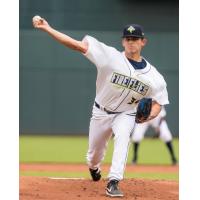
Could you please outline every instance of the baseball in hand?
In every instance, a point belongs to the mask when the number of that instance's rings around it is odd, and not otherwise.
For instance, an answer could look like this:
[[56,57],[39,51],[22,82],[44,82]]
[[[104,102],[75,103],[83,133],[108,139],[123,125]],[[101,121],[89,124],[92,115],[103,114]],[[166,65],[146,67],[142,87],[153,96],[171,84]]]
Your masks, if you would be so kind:
[[35,25],[39,23],[42,19],[39,15],[37,15],[33,17],[32,20]]
[[38,15],[37,15],[33,17],[33,21],[35,22],[41,20],[42,18]]

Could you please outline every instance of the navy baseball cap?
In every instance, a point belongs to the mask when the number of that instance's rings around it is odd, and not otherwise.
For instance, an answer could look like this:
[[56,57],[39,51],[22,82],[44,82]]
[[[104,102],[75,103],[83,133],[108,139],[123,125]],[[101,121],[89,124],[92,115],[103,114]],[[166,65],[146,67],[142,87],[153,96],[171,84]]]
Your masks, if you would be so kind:
[[125,27],[123,31],[123,36],[122,36],[123,38],[128,37],[133,37],[144,38],[144,31],[142,26],[137,24],[130,24],[126,26]]

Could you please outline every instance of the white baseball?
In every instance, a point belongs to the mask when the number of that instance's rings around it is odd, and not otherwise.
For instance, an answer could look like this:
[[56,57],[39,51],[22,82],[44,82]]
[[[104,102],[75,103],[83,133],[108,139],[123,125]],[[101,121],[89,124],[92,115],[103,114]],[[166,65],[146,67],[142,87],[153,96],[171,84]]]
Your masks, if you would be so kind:
[[42,19],[39,15],[35,15],[37,16],[34,16],[32,20],[34,21],[32,22],[38,22]]

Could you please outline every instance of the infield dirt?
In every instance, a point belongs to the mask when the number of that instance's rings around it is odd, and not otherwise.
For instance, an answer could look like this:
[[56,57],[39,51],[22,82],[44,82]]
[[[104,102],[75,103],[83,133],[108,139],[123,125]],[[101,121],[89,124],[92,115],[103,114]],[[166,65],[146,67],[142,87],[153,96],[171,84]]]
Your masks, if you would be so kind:
[[[66,179],[51,179],[47,177],[40,177],[20,176],[20,200],[103,200],[112,199],[105,195],[105,187],[107,183],[107,180],[103,179],[98,182],[94,182],[88,179],[81,180],[81,179],[74,180]],[[177,181],[156,180],[138,179],[125,179],[120,182],[120,189],[124,192],[124,197],[120,199],[133,200],[178,200],[179,196],[179,186]],[[20,164],[20,171],[32,170],[41,171],[45,170],[50,171],[60,171],[64,170],[68,171],[77,169],[81,171],[83,170],[87,170],[87,167],[83,165],[74,165],[56,164],[52,165],[42,164]],[[127,166],[126,170],[130,171],[131,169],[134,171],[153,171],[178,172],[178,166],[173,167],[169,166],[137,166],[135,167]],[[109,166],[104,166],[105,171]]]

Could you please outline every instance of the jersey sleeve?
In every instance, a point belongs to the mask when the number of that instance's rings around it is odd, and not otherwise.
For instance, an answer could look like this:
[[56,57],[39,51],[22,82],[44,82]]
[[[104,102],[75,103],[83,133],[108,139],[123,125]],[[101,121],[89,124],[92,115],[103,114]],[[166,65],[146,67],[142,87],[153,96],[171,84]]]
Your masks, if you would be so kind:
[[154,94],[152,98],[153,99],[159,103],[160,105],[164,105],[169,104],[168,95],[167,89],[164,85],[163,87],[158,89]]
[[164,105],[169,104],[168,96],[167,85],[163,77],[159,74],[157,77],[156,81],[154,83],[154,87],[152,91],[151,98],[157,102],[161,105]]
[[88,45],[88,49],[86,53],[82,55],[86,56],[92,63],[93,63],[99,68],[106,66],[109,62],[109,61],[113,54],[114,57],[117,52],[117,50],[115,48],[108,46],[101,42],[100,42],[96,39],[90,36],[86,35],[83,39],[82,41],[87,43]]

